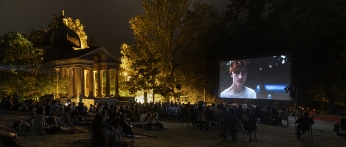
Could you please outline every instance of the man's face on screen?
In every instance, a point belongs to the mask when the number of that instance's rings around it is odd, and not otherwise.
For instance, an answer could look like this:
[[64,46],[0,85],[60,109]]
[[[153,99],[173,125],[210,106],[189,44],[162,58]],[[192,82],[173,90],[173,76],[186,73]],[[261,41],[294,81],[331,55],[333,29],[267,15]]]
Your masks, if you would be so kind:
[[243,86],[246,80],[247,76],[247,70],[243,68],[240,68],[239,70],[232,72],[233,82],[233,84],[236,84],[238,86]]

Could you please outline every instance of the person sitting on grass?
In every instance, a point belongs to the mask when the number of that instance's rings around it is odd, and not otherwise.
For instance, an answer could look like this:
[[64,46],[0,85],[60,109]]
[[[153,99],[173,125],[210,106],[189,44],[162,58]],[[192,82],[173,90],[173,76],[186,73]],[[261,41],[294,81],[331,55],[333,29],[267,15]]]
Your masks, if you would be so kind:
[[19,135],[24,135],[28,134],[28,133],[30,130],[30,125],[24,120],[20,118],[16,120],[13,125],[12,129]]
[[150,113],[145,110],[144,110],[140,117],[140,124],[143,126],[149,126],[150,121],[149,117],[150,119]]
[[163,125],[161,121],[160,121],[158,117],[158,113],[156,112],[154,112],[150,122],[151,125],[157,125],[161,128],[160,129],[168,128],[167,127]]
[[63,106],[61,106],[59,105],[57,100],[53,100],[52,103],[52,104],[49,109],[49,116],[53,115],[58,116],[62,115],[61,114],[62,111],[63,113]]
[[296,127],[296,134],[297,138],[301,138],[299,137],[304,134],[306,131],[310,130],[310,127],[313,123],[314,125],[314,123],[313,119],[308,117],[309,116],[309,112],[305,111],[304,110],[303,117],[299,117],[296,121],[295,123],[297,124],[298,122],[298,125]]
[[130,135],[130,137],[133,137],[134,134],[132,128],[132,124],[131,124],[127,121],[126,116],[123,112],[120,116],[119,122],[119,126],[123,128],[123,133]]
[[57,118],[56,117],[57,124],[58,126],[62,126],[65,122],[69,125],[73,125],[70,114],[69,115],[70,109],[71,108],[66,107],[68,108],[65,108],[61,116]]
[[9,147],[20,147],[20,145],[15,141],[18,140],[18,135],[12,130],[11,129],[4,126],[0,125],[0,147],[6,146]]
[[30,126],[30,130],[31,134],[36,135],[46,135],[46,130],[45,132],[46,125],[46,121],[44,108],[42,107],[38,107],[32,117]]

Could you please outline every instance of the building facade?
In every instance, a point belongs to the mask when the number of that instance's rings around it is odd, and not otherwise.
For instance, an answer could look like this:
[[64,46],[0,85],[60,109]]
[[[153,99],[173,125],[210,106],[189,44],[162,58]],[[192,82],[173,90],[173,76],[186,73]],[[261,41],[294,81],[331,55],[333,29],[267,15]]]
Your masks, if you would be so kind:
[[44,60],[53,62],[56,69],[60,74],[57,78],[61,80],[68,80],[68,88],[64,91],[57,91],[54,95],[54,99],[60,100],[60,103],[64,103],[68,100],[75,102],[82,102],[86,105],[92,104],[99,101],[107,101],[109,104],[116,103],[119,96],[118,88],[118,76],[120,61],[113,56],[107,49],[101,46],[86,48],[83,47],[83,43],[77,33],[67,27],[67,21],[64,15],[64,11],[63,10],[59,20],[59,27],[49,30],[44,37]]

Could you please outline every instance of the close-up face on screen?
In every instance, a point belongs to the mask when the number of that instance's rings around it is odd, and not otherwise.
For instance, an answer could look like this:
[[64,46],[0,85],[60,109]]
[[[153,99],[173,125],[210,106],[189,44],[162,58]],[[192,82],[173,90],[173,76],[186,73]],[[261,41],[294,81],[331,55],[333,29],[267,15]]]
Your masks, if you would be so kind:
[[254,99],[262,99],[285,100],[291,100],[289,95],[284,88],[290,84],[290,79],[291,62],[287,61],[287,55],[279,55],[277,56],[263,57],[259,58],[243,59],[230,60],[226,61],[221,61],[219,67],[219,85],[218,94],[219,98],[231,98]]

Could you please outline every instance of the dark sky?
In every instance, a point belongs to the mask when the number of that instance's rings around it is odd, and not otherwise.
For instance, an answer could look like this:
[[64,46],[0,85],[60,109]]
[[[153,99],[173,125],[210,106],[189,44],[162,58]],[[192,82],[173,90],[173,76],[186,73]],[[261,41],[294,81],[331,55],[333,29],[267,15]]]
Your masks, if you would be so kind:
[[[48,29],[48,25],[53,19],[53,13],[60,17],[61,13],[61,9],[65,11],[65,16],[75,19],[79,19],[84,26],[84,30],[89,38],[93,36],[96,46],[102,45],[103,46],[118,58],[120,57],[120,47],[121,43],[133,44],[134,43],[131,29],[129,27],[129,20],[138,14],[140,15],[144,13],[141,3],[141,0],[0,0],[0,36],[11,31],[19,32],[24,34],[28,34],[33,29],[39,30],[44,29]],[[222,12],[226,10],[226,6],[229,4],[229,0],[202,0],[202,2],[209,4],[213,4],[218,11]]]

